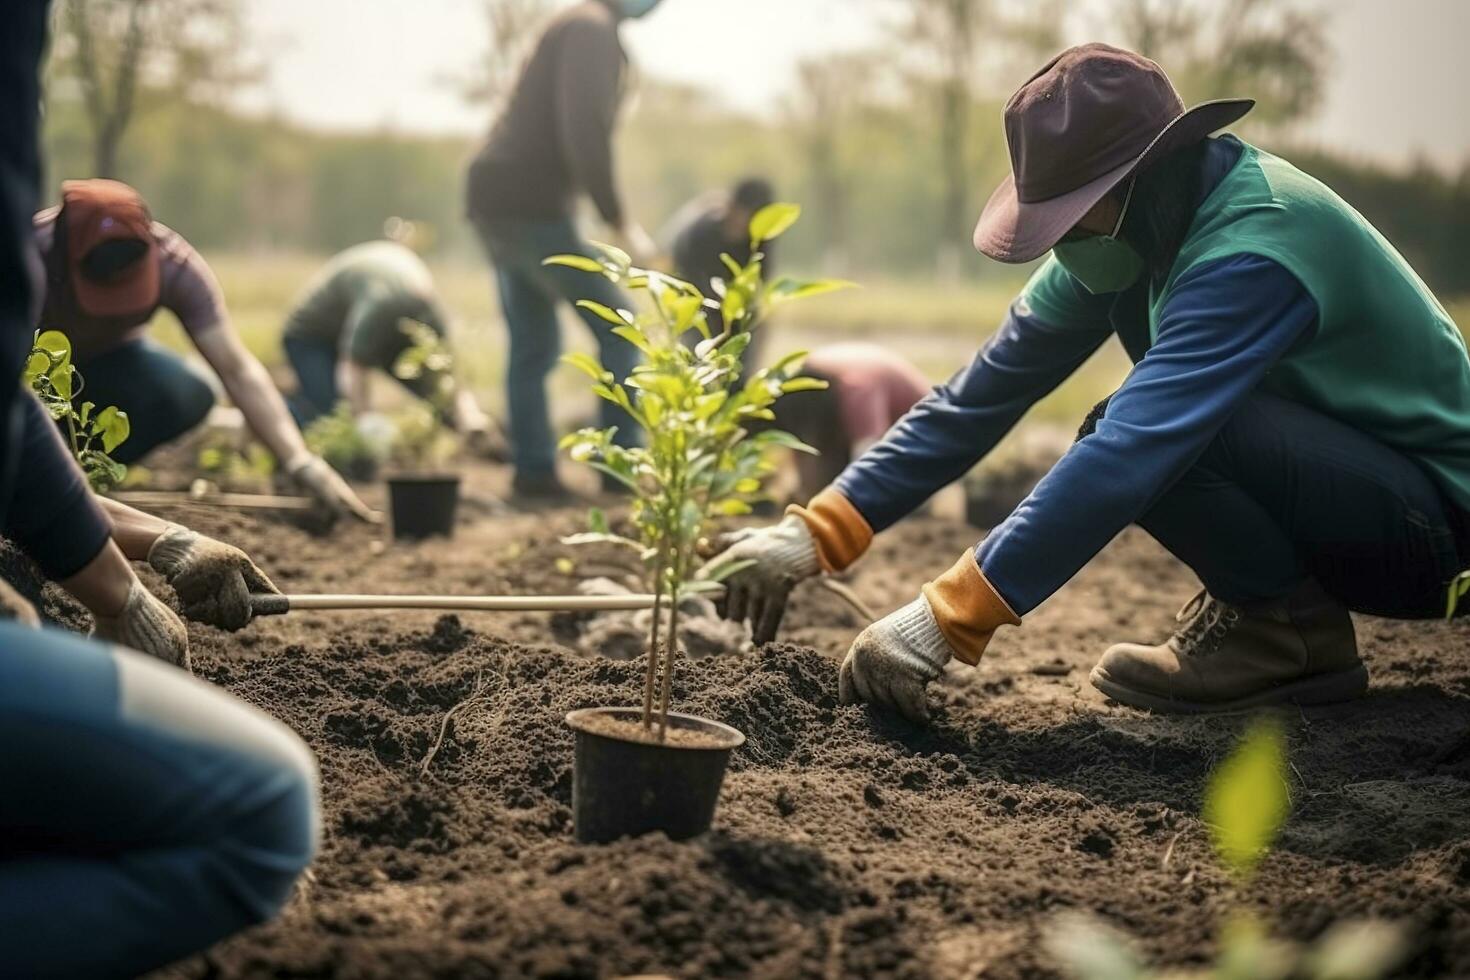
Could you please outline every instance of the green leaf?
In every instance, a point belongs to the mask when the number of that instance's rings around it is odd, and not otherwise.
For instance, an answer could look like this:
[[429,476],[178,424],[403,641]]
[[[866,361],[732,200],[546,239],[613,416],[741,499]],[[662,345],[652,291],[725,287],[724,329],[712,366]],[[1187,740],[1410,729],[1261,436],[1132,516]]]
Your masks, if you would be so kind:
[[64,333],[58,330],[47,330],[38,334],[34,340],[33,347],[45,352],[50,358],[53,364],[70,363],[72,351],[70,341]]
[[603,304],[590,300],[583,299],[576,302],[576,306],[590,311],[602,319],[617,326],[623,326],[633,323],[634,319],[631,312],[622,310],[615,310]]
[[608,261],[615,265],[621,270],[630,269],[632,262],[631,256],[621,248],[610,244],[597,241],[592,241],[593,245],[604,254]]
[[1212,774],[1206,793],[1203,816],[1210,829],[1217,852],[1225,864],[1241,878],[1249,877],[1270,846],[1289,813],[1290,801],[1285,775],[1285,739],[1278,724],[1264,719],[1254,724],[1231,754]]
[[127,414],[119,410],[114,406],[109,406],[98,413],[93,430],[101,436],[104,452],[111,453],[130,436],[130,424]]
[[1325,980],[1374,980],[1388,975],[1401,965],[1412,950],[1402,927],[1392,923],[1374,920],[1338,921],[1318,940],[1316,948],[1309,956],[1309,967],[1307,975]]
[[561,254],[548,257],[542,261],[542,266],[562,266],[593,273],[602,273],[606,271],[602,263],[595,259],[586,256],[574,254]]
[[44,351],[33,351],[28,358],[24,370],[24,381],[29,386],[34,387],[37,380],[48,372],[51,365],[51,358]]
[[1446,620],[1453,619],[1458,608],[1459,602],[1470,590],[1470,571],[1465,571],[1456,576],[1448,586],[1446,614]]
[[647,356],[651,356],[654,352],[646,333],[634,326],[623,325],[613,328],[612,333],[626,340]]
[[777,202],[766,206],[754,215],[750,223],[749,230],[753,248],[757,247],[762,243],[776,239],[793,225],[800,218],[801,210],[799,205],[789,203]]
[[774,306],[787,302],[851,288],[858,288],[857,284],[847,280],[827,279],[803,282],[786,277],[782,277],[774,282],[769,288],[767,293],[770,304]]
[[591,532],[605,534],[610,532],[609,525],[604,511],[598,507],[589,508],[588,519],[589,528]]
[[614,378],[613,374],[605,369],[595,358],[588,354],[581,352],[573,352],[565,355],[561,358],[562,362],[576,367],[595,381],[601,384],[606,384],[612,382]]
[[803,442],[795,436],[785,431],[772,429],[761,432],[752,437],[750,441],[762,448],[777,447],[784,448],[813,455],[820,455],[818,450]]
[[830,386],[827,381],[809,377],[799,377],[788,380],[781,385],[782,394],[787,394],[804,391],[825,390]]

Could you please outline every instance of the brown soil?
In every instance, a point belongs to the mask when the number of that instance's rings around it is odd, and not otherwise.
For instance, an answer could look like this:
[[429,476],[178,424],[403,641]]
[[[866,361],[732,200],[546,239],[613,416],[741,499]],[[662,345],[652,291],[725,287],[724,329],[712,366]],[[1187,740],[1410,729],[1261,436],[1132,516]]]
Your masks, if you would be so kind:
[[[1353,705],[1283,713],[1290,739],[1293,817],[1250,892],[1239,896],[1214,862],[1199,811],[1204,778],[1243,729],[1244,717],[1159,718],[1108,703],[1086,683],[1087,670],[1108,641],[1158,637],[1196,586],[1190,574],[1141,534],[1129,531],[1018,630],[1003,631],[979,669],[954,668],[934,695],[935,723],[926,729],[836,701],[836,664],[862,623],[834,594],[807,586],[796,592],[783,641],[753,654],[687,662],[674,683],[673,707],[734,725],[749,738],[733,755],[714,832],[689,844],[651,838],[580,847],[570,837],[571,709],[639,700],[643,665],[575,655],[578,620],[530,613],[437,618],[432,613],[295,613],[231,635],[191,625],[198,673],[286,720],[316,749],[322,768],[326,837],[316,866],[280,919],[164,972],[169,977],[585,977],[648,973],[695,977],[1039,977],[1055,973],[1037,939],[1060,910],[1091,909],[1135,937],[1142,953],[1159,965],[1199,966],[1212,954],[1219,921],[1238,903],[1256,911],[1282,936],[1309,940],[1337,919],[1378,915],[1410,926],[1416,950],[1404,976],[1470,976],[1470,762],[1446,751],[1470,730],[1470,643],[1463,627],[1359,619],[1359,638],[1374,679],[1369,695]],[[380,532],[356,525],[321,538],[267,517],[180,509],[174,516],[252,551],[286,591],[570,592],[582,576],[627,577],[621,553],[576,551],[556,542],[582,523],[572,510],[492,517],[504,474],[478,469],[469,475],[458,538],[406,547],[375,545]],[[883,535],[850,584],[875,609],[895,609],[977,536],[956,522],[923,517]]]
[[650,745],[664,745],[677,748],[702,749],[729,748],[729,740],[705,729],[682,727],[676,722],[671,722],[661,739],[657,716],[650,728],[645,729],[640,721],[604,715],[596,715],[583,719],[578,727],[583,732],[612,739]]

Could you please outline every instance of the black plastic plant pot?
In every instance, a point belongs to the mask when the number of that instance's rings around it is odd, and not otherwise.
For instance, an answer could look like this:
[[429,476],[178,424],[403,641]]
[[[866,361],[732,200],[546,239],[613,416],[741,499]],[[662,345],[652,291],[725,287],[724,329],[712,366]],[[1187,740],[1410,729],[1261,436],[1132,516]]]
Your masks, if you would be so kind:
[[393,538],[401,540],[418,540],[434,536],[452,536],[461,482],[459,475],[393,475],[387,479]]
[[731,726],[691,715],[669,713],[669,739],[663,743],[637,740],[642,709],[631,707],[598,707],[569,712],[565,721],[575,732],[573,799],[575,836],[581,843],[603,843],[662,830],[671,840],[686,840],[710,829],[731,751],[745,742],[745,735]]

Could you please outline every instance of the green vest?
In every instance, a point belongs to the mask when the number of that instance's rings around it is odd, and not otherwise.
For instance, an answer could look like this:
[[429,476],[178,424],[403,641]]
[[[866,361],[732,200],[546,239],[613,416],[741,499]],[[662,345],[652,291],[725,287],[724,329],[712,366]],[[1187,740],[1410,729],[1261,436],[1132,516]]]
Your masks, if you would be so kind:
[[[1192,267],[1236,255],[1255,254],[1280,263],[1302,283],[1319,309],[1316,332],[1281,358],[1262,381],[1263,389],[1345,422],[1419,462],[1461,509],[1470,510],[1470,364],[1463,338],[1448,313],[1404,259],[1366,219],[1322,183],[1275,156],[1245,144],[1240,158],[1198,209],[1168,277],[1149,304],[1150,343],[1156,338],[1158,321],[1179,278]],[[1065,320],[1084,315],[1079,288],[1053,259],[1039,270],[1024,294],[1040,316]]]

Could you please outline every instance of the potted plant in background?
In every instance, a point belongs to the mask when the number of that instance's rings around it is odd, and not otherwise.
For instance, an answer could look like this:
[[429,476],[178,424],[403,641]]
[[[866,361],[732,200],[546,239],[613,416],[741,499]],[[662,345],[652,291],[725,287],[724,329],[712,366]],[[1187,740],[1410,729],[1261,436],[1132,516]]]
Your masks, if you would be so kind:
[[401,327],[412,343],[399,355],[392,368],[396,377],[411,384],[418,396],[393,416],[394,428],[388,453],[392,471],[387,478],[392,529],[395,539],[415,540],[437,535],[452,536],[460,488],[460,475],[447,469],[447,464],[458,448],[458,439],[447,424],[455,396],[454,357],[441,337],[426,325],[406,320]]
[[[812,450],[787,433],[771,429],[750,435],[749,424],[774,419],[770,406],[785,393],[826,387],[824,382],[798,376],[802,353],[793,354],[741,381],[741,356],[763,314],[785,301],[847,286],[839,281],[763,280],[761,246],[786,231],[801,213],[795,204],[773,204],[751,219],[752,258],[742,267],[726,256],[729,280],[712,284],[715,297],[707,298],[700,288],[656,271],[632,267],[629,255],[611,246],[597,245],[600,258],[561,254],[545,261],[605,276],[643,298],[641,312],[611,309],[587,300],[578,304],[611,323],[615,334],[639,348],[644,360],[627,379],[617,379],[591,356],[578,353],[563,358],[590,376],[594,393],[622,407],[644,434],[642,447],[626,448],[613,443],[614,429],[585,428],[564,438],[562,448],[630,489],[634,538],[612,534],[600,512],[593,511],[591,531],[566,539],[571,543],[612,542],[636,549],[644,561],[655,597],[641,707],[597,707],[571,712],[566,720],[576,733],[573,798],[576,836],[591,843],[659,830],[678,840],[701,834],[711,823],[730,752],[745,741],[742,733],[717,721],[670,712],[671,683],[676,660],[680,600],[688,595],[720,589],[719,581],[744,565],[700,568],[696,547],[715,518],[747,514],[773,467],[770,449]],[[717,335],[708,326],[707,309],[720,309],[725,326]]]

